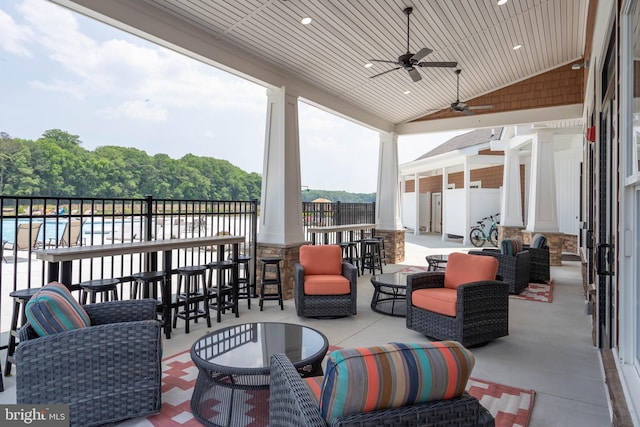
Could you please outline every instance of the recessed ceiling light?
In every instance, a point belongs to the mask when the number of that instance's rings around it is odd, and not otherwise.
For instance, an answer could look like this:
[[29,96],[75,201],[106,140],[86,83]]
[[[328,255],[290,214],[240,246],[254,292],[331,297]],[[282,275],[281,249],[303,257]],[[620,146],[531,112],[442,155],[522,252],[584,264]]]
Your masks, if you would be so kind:
[[497,5],[503,5],[507,3],[509,1],[507,0],[498,0],[497,3]]
[[302,24],[304,25],[308,25],[312,22],[312,18],[308,17],[304,17],[301,21]]
[[370,63],[367,63],[363,66],[366,68],[370,68],[374,65],[373,64],[369,62]]
[[412,92],[409,90],[405,90],[403,93],[406,95],[410,94]]
[[522,46],[521,44],[517,44],[513,46],[513,50],[517,50],[523,47]]

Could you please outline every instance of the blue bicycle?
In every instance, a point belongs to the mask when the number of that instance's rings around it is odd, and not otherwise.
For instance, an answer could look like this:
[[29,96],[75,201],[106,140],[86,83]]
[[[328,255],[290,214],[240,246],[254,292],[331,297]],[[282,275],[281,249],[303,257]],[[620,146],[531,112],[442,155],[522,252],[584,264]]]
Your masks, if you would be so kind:
[[[493,246],[497,247],[498,241],[498,231],[497,226],[500,222],[496,220],[500,213],[483,218],[471,227],[470,236],[471,243],[476,247],[483,246],[488,240]],[[490,225],[488,231],[485,231],[488,225]]]

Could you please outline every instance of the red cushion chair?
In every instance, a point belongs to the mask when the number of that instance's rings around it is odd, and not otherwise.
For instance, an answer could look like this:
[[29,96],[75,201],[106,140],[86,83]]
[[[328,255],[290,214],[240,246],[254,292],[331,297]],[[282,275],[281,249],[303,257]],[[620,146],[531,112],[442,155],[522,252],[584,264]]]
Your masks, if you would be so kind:
[[357,300],[357,268],[351,264],[343,261],[341,248],[337,245],[305,245],[300,247],[299,262],[294,265],[295,302],[297,315],[308,317],[341,317],[356,314]]
[[432,340],[455,340],[467,347],[485,343],[497,338],[508,335],[508,301],[509,287],[507,283],[496,280],[498,265],[497,258],[459,253],[451,253],[448,258],[447,266],[444,272],[427,272],[412,274],[407,277],[407,311],[406,324],[408,328],[421,332]]

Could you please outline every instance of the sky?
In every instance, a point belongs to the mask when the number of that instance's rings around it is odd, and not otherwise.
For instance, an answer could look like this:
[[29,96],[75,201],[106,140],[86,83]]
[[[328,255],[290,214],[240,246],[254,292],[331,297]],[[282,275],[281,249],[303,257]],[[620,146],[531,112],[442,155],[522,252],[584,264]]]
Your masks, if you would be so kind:
[[[0,7],[0,131],[16,138],[36,140],[48,129],[59,129],[79,136],[85,149],[92,150],[99,146],[112,145],[138,148],[150,155],[164,153],[176,159],[189,153],[226,160],[246,171],[262,174],[267,100],[266,88],[154,44],[44,0],[3,0]],[[306,104],[299,103],[299,120],[302,186],[309,189],[370,193],[376,192],[379,145],[379,134],[372,130]],[[401,164],[414,159],[461,132],[400,136],[398,157]],[[328,169],[341,173],[327,173]]]

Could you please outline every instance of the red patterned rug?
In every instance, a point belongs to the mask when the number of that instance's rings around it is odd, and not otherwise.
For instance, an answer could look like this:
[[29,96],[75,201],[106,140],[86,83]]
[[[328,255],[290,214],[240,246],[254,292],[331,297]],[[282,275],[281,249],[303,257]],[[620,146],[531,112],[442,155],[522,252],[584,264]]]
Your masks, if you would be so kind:
[[[544,302],[551,303],[553,299],[553,295],[554,279],[552,278],[548,283],[529,283],[528,287],[519,294],[517,295],[510,295],[510,298],[531,301]],[[408,266],[397,271],[404,273],[414,273],[428,271],[428,267],[424,266]]]
[[[197,375],[197,369],[191,361],[189,351],[185,351],[163,360],[162,395],[161,413],[142,419],[131,420],[119,426],[152,426],[161,427],[184,426],[202,426],[193,416],[190,407],[190,400]],[[479,399],[482,405],[486,407],[494,417],[496,421],[496,427],[512,427],[527,426],[533,404],[535,392],[471,378],[468,383],[467,388],[469,393]],[[247,415],[253,408],[250,402],[252,397],[247,395],[245,400],[236,395],[235,400],[243,402]],[[267,419],[257,416],[250,426],[255,427],[261,427],[266,426]],[[330,350],[337,348],[332,346]]]

